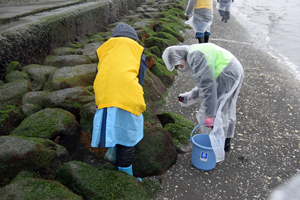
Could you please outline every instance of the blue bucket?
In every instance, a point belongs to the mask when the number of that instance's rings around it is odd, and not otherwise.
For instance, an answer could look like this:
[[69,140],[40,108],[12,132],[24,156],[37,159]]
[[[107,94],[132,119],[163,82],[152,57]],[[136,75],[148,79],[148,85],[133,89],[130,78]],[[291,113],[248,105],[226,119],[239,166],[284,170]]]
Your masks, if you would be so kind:
[[190,140],[193,144],[192,154],[192,158],[191,161],[193,166],[203,171],[208,171],[213,169],[216,165],[216,159],[215,154],[211,146],[211,144],[210,139],[208,134],[199,134],[192,136],[195,129],[204,124],[198,124],[194,129],[191,134]]

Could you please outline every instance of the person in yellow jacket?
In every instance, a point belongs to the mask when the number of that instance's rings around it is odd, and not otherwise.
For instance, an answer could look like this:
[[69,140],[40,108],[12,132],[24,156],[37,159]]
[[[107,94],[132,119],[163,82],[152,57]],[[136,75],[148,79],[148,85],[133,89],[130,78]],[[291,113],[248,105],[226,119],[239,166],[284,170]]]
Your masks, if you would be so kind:
[[97,67],[96,77],[94,83],[95,101],[98,109],[95,114],[93,124],[93,129],[91,147],[107,147],[116,149],[116,162],[119,171],[123,171],[133,176],[132,164],[134,153],[134,147],[143,137],[143,128],[144,122],[142,113],[146,110],[146,105],[143,96],[143,90],[142,85],[144,81],[144,76],[147,66],[145,56],[143,52],[144,48],[138,43],[138,37],[136,32],[133,27],[125,23],[119,23],[115,28],[110,39],[101,45],[96,51],[99,61]]
[[190,20],[186,21],[185,23],[190,25],[196,32],[196,39],[198,39],[199,43],[207,43],[211,34],[210,31],[210,27],[213,21],[213,4],[212,0],[189,0],[185,13],[186,19],[188,19],[188,17],[192,12],[194,9],[194,13]]

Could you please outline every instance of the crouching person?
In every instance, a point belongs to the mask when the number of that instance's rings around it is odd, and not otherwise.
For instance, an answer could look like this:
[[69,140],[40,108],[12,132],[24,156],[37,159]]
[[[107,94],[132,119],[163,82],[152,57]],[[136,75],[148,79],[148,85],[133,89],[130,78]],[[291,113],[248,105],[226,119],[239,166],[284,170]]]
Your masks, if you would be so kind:
[[190,46],[186,45],[182,46],[172,46],[167,48],[163,53],[162,57],[169,71],[176,69],[182,72],[187,72],[189,76],[196,86],[190,91],[179,95],[179,101],[182,107],[186,107],[195,103],[201,100],[201,106],[196,116],[199,123],[205,123],[201,128],[203,133],[210,131],[210,136],[211,144],[215,153],[217,162],[224,160],[225,154],[224,150],[229,152],[230,146],[230,139],[234,137],[236,117],[236,104],[239,92],[244,76],[244,71],[240,63],[235,56],[225,49],[211,43],[206,43],[204,44],[195,44]]

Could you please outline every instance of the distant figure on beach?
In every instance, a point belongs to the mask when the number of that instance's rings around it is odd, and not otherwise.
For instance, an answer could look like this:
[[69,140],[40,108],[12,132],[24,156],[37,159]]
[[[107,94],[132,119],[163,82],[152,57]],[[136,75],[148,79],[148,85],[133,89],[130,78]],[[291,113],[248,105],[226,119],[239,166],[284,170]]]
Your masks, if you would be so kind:
[[144,94],[142,86],[144,80],[144,76],[147,66],[144,54],[144,49],[138,42],[138,37],[134,28],[127,24],[123,23],[119,23],[115,28],[110,39],[100,46],[96,51],[99,60],[97,68],[97,73],[94,82],[95,102],[98,109],[95,114],[93,124],[93,129],[91,147],[108,147],[107,155],[111,151],[111,155],[116,155],[116,158],[113,156],[109,157],[112,161],[116,159],[116,164],[119,171],[123,171],[133,176],[133,170],[132,165],[134,153],[134,146],[142,139],[144,134],[143,130],[144,126],[143,112],[146,110],[146,106],[143,95]]
[[232,2],[234,2],[234,0],[217,0],[217,4],[216,7],[219,11],[221,17],[222,17],[221,21],[224,21],[226,24],[227,22],[230,18],[230,13]]
[[[209,39],[210,34],[211,35],[210,31],[210,27],[212,23],[213,19],[213,5],[212,0],[189,0],[185,13],[186,19],[189,21],[184,22],[190,25],[195,31],[196,33],[195,38],[198,39],[199,43],[208,43]],[[190,14],[191,14],[194,9],[194,13],[193,16],[188,20],[188,18]]]
[[234,56],[228,51],[212,43],[205,44],[199,44],[168,47],[163,53],[162,57],[168,70],[172,71],[175,69],[182,72],[188,72],[189,76],[196,86],[191,91],[178,95],[179,102],[182,107],[187,107],[201,100],[201,104],[200,108],[196,115],[197,119],[199,123],[205,123],[205,125],[201,126],[202,133],[206,133],[210,132],[210,138],[213,149],[215,153],[217,162],[224,160],[225,155],[224,151],[230,151],[230,139],[234,137],[236,117],[236,104],[239,91],[241,87],[244,76],[244,71],[242,66],[235,56]]

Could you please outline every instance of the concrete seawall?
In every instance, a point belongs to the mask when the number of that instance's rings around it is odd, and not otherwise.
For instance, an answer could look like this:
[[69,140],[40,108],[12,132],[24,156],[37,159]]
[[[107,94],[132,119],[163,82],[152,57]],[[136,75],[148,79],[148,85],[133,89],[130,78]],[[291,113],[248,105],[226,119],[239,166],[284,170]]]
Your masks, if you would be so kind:
[[[135,8],[145,0],[113,0],[109,1],[103,0],[95,0],[93,1],[85,1],[79,4],[68,6],[30,15],[16,21],[9,22],[9,24],[0,24],[1,28],[0,37],[0,74],[4,74],[11,61],[18,61],[21,65],[25,65],[33,63],[41,64],[44,58],[48,55],[50,50],[64,45],[75,40],[75,37],[89,33],[93,34],[101,31],[105,31],[105,27],[109,24],[118,21],[118,19],[128,13],[128,11]],[[52,1],[43,0],[46,8],[46,2],[53,4],[58,3],[58,1],[50,2]],[[24,4],[18,4],[17,6],[21,11]],[[3,30],[5,26],[9,28]]]

